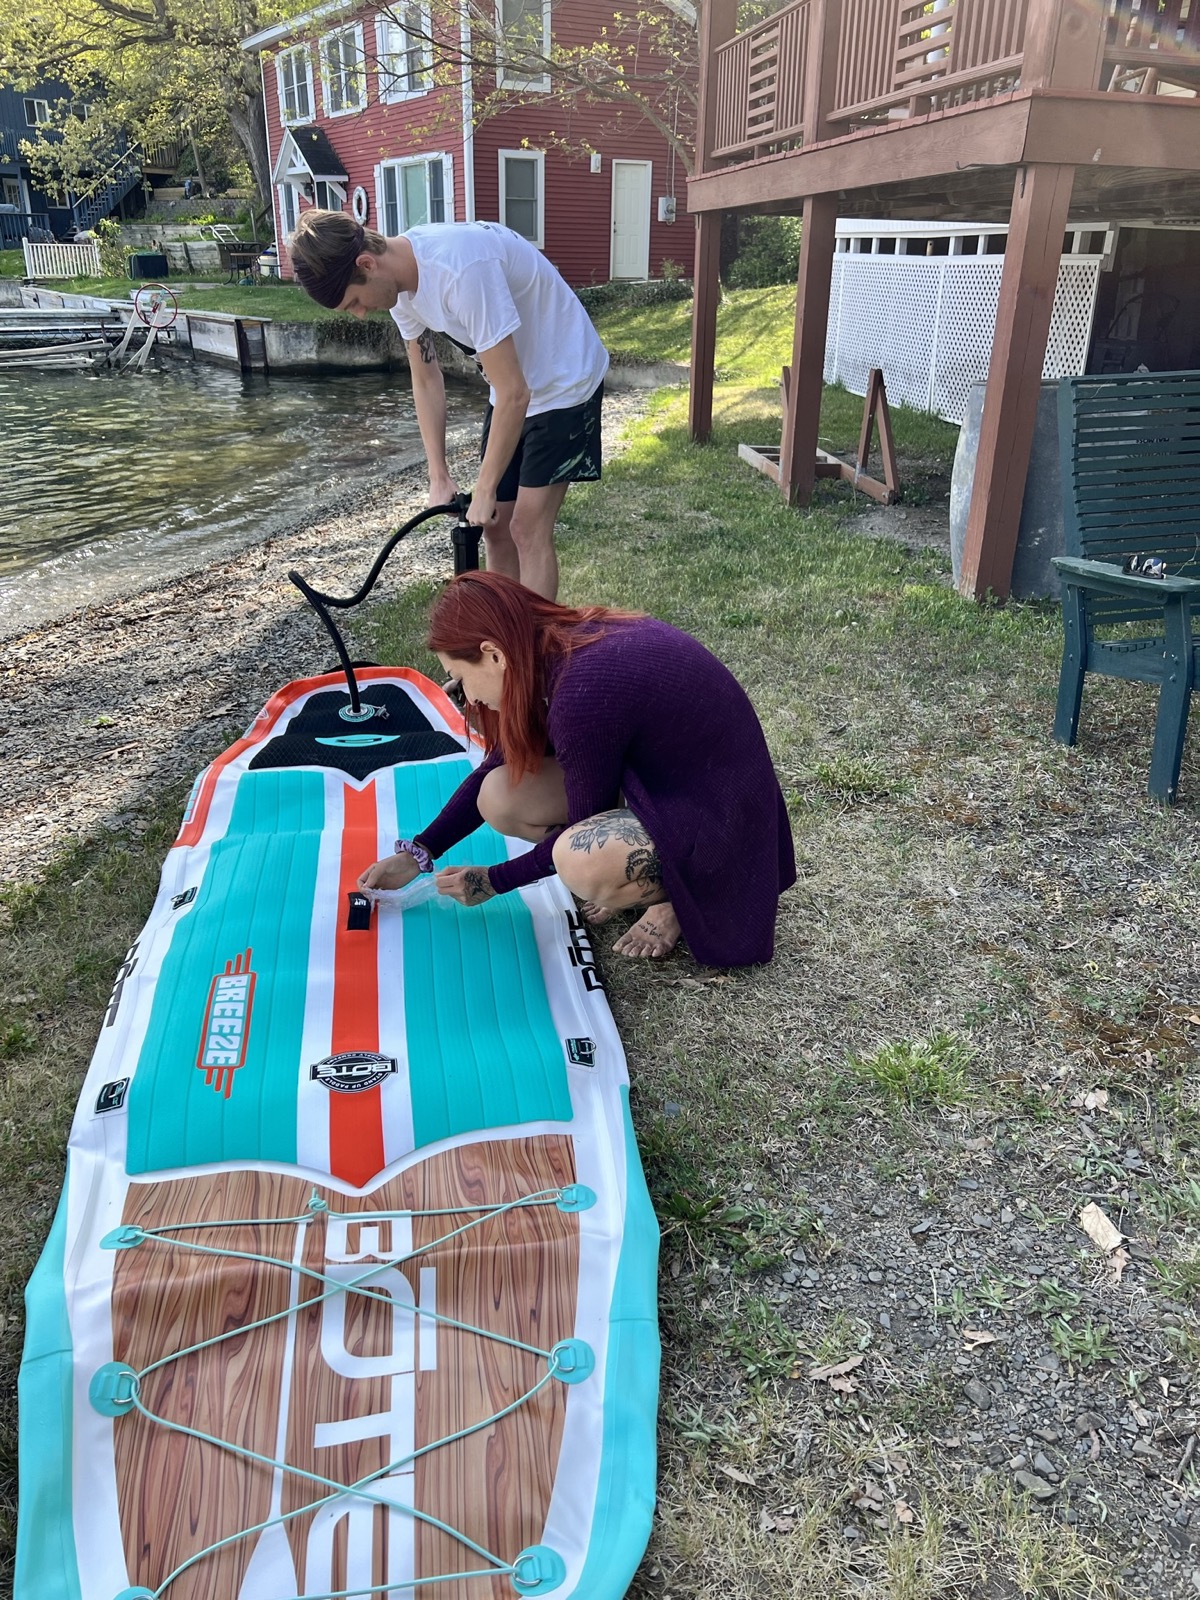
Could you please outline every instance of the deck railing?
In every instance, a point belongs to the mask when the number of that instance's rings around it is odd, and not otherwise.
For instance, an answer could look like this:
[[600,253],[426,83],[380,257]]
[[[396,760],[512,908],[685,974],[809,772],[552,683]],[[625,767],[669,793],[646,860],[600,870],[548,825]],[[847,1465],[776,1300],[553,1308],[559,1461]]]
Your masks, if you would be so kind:
[[811,0],[794,0],[793,4],[720,47],[716,55],[716,119],[714,156],[722,156],[749,146],[774,145],[801,137],[805,121],[804,68],[808,53]]
[[[812,138],[819,119],[824,138],[857,125],[891,121],[1004,95],[1021,86],[1030,13],[1053,0],[839,0],[836,33],[817,22],[819,0],[793,0],[774,15],[718,46],[713,53],[708,84],[715,109],[711,158],[720,159],[789,148]],[[1139,89],[1150,93],[1162,82],[1200,90],[1200,0],[1099,0],[1095,7],[1097,90]],[[828,74],[814,68],[823,43],[836,57]],[[820,107],[809,103],[817,83],[828,83]],[[1102,28],[1104,66],[1099,65]]]
[[20,248],[23,240],[31,233],[44,233],[51,237],[49,213],[14,210],[0,210],[0,249],[9,250]]

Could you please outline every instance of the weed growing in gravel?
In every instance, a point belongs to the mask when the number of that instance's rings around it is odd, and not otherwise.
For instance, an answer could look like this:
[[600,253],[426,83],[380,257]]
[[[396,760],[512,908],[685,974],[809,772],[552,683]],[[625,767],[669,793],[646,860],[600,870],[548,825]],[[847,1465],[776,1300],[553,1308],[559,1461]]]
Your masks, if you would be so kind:
[[1110,1337],[1110,1328],[1106,1325],[1097,1326],[1090,1318],[1081,1326],[1075,1326],[1066,1316],[1059,1316],[1050,1321],[1048,1330],[1051,1346],[1057,1355],[1074,1367],[1087,1368],[1099,1361],[1116,1359],[1118,1352]]
[[913,1107],[920,1105],[950,1105],[960,1101],[967,1095],[966,1072],[972,1056],[971,1048],[965,1040],[947,1031],[938,1031],[921,1040],[888,1043],[866,1057],[849,1056],[846,1063],[855,1075],[873,1084],[890,1101]]
[[799,1351],[796,1339],[767,1300],[754,1296],[735,1301],[728,1324],[720,1340],[721,1347],[734,1358],[752,1381],[779,1379],[795,1375]]
[[1185,1300],[1194,1298],[1200,1294],[1200,1253],[1191,1257],[1167,1261],[1155,1257],[1152,1264],[1165,1293],[1176,1299]]

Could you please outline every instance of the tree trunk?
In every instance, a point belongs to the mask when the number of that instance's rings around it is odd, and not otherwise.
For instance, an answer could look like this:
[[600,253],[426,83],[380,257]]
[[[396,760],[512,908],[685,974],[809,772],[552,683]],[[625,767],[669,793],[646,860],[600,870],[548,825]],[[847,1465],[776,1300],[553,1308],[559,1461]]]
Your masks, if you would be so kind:
[[259,195],[260,207],[272,212],[270,160],[267,139],[265,107],[262,93],[245,88],[239,102],[231,105],[229,111],[230,126],[246,153],[254,183]]

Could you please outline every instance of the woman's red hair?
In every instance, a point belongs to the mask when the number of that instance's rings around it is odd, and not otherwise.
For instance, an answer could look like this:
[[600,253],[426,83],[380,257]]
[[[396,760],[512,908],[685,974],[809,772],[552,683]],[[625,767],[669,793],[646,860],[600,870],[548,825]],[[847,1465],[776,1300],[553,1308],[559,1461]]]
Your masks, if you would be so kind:
[[558,605],[500,573],[465,572],[448,583],[431,610],[427,640],[430,650],[472,663],[482,660],[481,643],[489,640],[504,654],[506,666],[499,713],[485,707],[472,707],[469,718],[483,736],[488,752],[499,746],[513,782],[539,770],[547,745],[545,690],[547,661],[564,657],[600,638],[611,624],[631,620],[642,614],[595,606],[576,608]]

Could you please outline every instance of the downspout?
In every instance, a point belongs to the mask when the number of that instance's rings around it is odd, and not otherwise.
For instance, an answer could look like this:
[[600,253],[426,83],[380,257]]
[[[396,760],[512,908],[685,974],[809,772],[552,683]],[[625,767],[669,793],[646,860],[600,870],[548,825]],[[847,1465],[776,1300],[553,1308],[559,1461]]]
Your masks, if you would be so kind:
[[462,103],[464,217],[465,222],[476,221],[475,210],[474,130],[473,70],[471,56],[471,32],[468,0],[460,0],[460,40]]
[[278,277],[282,280],[282,254],[279,237],[277,207],[277,198],[273,181],[274,159],[271,147],[271,121],[267,113],[267,101],[265,83],[265,69],[266,53],[259,49],[260,75],[264,112],[264,127],[267,151],[267,193],[263,198],[269,202],[276,256]]

